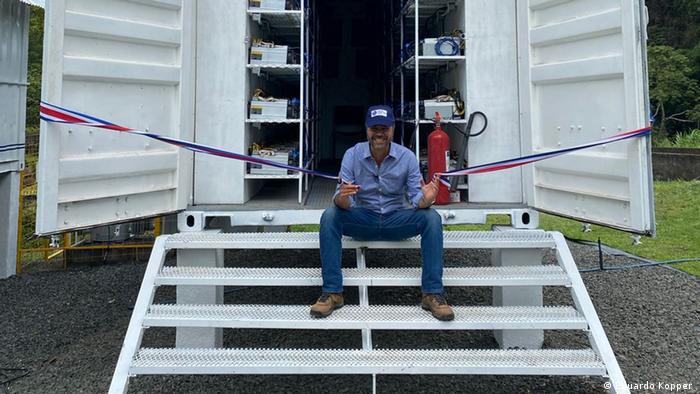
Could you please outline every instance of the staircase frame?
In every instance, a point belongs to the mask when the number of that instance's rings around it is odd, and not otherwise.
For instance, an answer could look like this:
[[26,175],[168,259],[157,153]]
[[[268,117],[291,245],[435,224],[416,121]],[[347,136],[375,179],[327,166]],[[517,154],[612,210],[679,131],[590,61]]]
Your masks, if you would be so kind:
[[[262,280],[254,280],[258,272],[253,269],[219,268],[207,269],[164,267],[166,253],[172,249],[318,249],[318,233],[231,233],[193,232],[162,236],[156,239],[126,334],[110,388],[110,394],[127,392],[129,378],[141,374],[177,374],[181,373],[212,374],[242,373],[249,374],[291,374],[343,373],[372,375],[376,391],[376,374],[488,374],[511,375],[599,375],[609,378],[613,393],[628,393],[627,384],[565,240],[561,233],[536,230],[469,232],[445,232],[445,248],[477,248],[504,249],[542,248],[555,250],[558,265],[566,276],[549,282],[530,278],[504,277],[500,283],[505,286],[520,285],[540,286],[547,285],[569,286],[576,310],[585,320],[558,321],[554,323],[532,321],[526,322],[493,321],[461,322],[460,329],[527,330],[562,329],[584,329],[600,366],[593,361],[589,365],[583,361],[574,368],[566,367],[567,360],[587,360],[587,354],[562,355],[561,362],[537,368],[538,361],[559,357],[558,350],[454,350],[438,351],[420,350],[392,351],[373,348],[371,329],[397,329],[401,323],[383,321],[381,317],[351,324],[338,313],[328,319],[303,322],[282,320],[275,322],[212,317],[204,322],[190,317],[160,318],[152,315],[159,310],[178,309],[175,313],[198,313],[199,306],[154,306],[153,301],[157,287],[163,285],[260,285]],[[282,351],[266,349],[142,349],[143,354],[158,353],[158,357],[179,357],[190,351],[216,361],[211,366],[181,368],[178,364],[159,366],[141,362],[139,356],[144,330],[154,323],[160,326],[183,327],[259,327],[332,329],[342,327],[362,330],[362,349],[343,351],[318,351],[315,356],[330,360],[330,365],[320,368],[307,362],[314,354],[288,352],[283,355],[299,362],[281,366],[257,365],[255,357],[271,352],[269,357],[278,357]],[[418,238],[395,242],[363,242],[345,238],[342,247],[356,250],[357,268],[346,270],[345,286],[359,286],[359,305],[343,308],[351,313],[354,307],[359,313],[370,307],[368,286],[406,284],[406,279],[387,277],[381,269],[366,269],[366,253],[368,249],[395,249],[420,248]],[[458,277],[450,278],[451,268],[446,269],[446,285],[463,284],[492,287],[501,273],[526,269],[530,272],[547,271],[555,267],[527,267],[493,267],[469,268],[480,274],[462,283]],[[307,269],[288,281],[280,280],[279,285],[300,285],[316,286],[320,284],[319,272]],[[385,363],[393,357],[405,358],[420,357],[435,361],[424,365],[419,361],[407,361],[405,365]],[[436,329],[441,323],[416,319],[415,324],[423,324],[422,329]],[[230,354],[250,360],[250,365],[226,362]],[[231,308],[226,306],[208,306],[207,311],[231,313]],[[515,307],[512,313],[526,313],[528,309]],[[503,357],[513,363],[498,368]],[[280,242],[286,237],[294,237],[293,243]],[[457,311],[478,313],[477,309],[462,309]],[[176,277],[172,272],[185,272],[187,276]],[[247,277],[236,281],[237,272]],[[489,360],[497,360],[495,365],[487,365]],[[206,272],[221,274],[207,276]],[[413,285],[420,285],[414,278]]]

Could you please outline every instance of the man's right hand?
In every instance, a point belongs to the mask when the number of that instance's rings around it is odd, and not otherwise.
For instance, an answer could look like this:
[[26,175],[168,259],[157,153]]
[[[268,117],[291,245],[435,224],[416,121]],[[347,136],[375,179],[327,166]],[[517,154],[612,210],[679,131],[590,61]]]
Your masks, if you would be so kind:
[[342,197],[354,196],[355,195],[359,192],[360,187],[361,186],[352,184],[352,182],[343,181],[341,185],[340,186],[339,194],[338,195]]
[[353,203],[349,197],[357,194],[360,189],[360,185],[355,185],[350,182],[343,181],[339,188],[339,192],[336,196],[335,200],[335,204],[341,208],[345,209],[349,209]]

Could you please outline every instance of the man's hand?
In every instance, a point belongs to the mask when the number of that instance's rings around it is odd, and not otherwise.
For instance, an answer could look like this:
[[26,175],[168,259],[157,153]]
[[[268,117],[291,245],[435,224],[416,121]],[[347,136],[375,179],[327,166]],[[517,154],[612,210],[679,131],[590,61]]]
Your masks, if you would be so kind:
[[339,192],[335,199],[335,204],[339,207],[346,210],[350,208],[353,203],[349,197],[356,195],[360,189],[360,185],[355,185],[350,182],[343,181],[339,188]]
[[432,181],[426,184],[421,178],[421,188],[423,196],[419,202],[419,208],[423,209],[431,206],[435,201],[437,197],[439,188],[440,180],[439,174],[435,174]]

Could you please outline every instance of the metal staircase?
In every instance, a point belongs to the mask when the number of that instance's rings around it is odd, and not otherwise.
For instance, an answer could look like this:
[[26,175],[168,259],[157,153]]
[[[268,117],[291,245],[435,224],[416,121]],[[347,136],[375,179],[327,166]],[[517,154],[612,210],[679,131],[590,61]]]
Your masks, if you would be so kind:
[[[539,305],[512,305],[502,293],[499,306],[455,306],[456,319],[451,322],[439,322],[417,306],[369,305],[368,286],[420,286],[420,268],[365,268],[366,249],[420,249],[420,240],[416,238],[397,242],[364,242],[344,238],[343,247],[357,250],[357,268],[344,269],[344,285],[359,287],[359,305],[347,305],[326,319],[311,319],[308,305],[152,304],[157,286],[178,286],[178,292],[187,289],[215,289],[224,286],[321,286],[321,269],[297,268],[228,268],[189,261],[176,267],[164,266],[165,256],[170,249],[189,250],[194,253],[227,249],[318,249],[318,233],[184,233],[158,237],[153,249],[128,329],[110,388],[111,393],[126,393],[129,377],[154,374],[369,374],[463,374],[520,375],[595,375],[609,377],[613,392],[625,393],[629,390],[563,236],[559,233],[532,230],[478,232],[445,232],[444,247],[454,249],[492,249],[501,253],[508,250],[524,256],[528,250],[555,249],[558,264],[503,265],[490,267],[444,268],[444,286],[486,286],[505,291],[539,292]],[[150,327],[178,327],[178,330],[235,328],[274,329],[356,329],[362,332],[363,348],[341,350],[192,348],[187,346],[162,349],[140,348],[143,331]],[[513,347],[513,338],[533,336],[536,344],[538,330],[585,330],[592,346],[588,349],[549,349],[527,348],[533,338],[527,338],[519,349],[497,349],[397,350],[377,349],[372,344],[371,330],[493,330],[502,347]],[[575,307],[541,305],[541,286],[565,286],[570,288]],[[507,342],[503,333],[519,333]]]

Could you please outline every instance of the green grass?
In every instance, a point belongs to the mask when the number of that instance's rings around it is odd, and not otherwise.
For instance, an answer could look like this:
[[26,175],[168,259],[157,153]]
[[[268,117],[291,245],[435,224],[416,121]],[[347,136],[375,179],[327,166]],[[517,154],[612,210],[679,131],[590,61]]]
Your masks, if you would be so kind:
[[[655,238],[643,237],[640,245],[634,245],[630,234],[620,231],[592,225],[590,232],[584,233],[579,222],[544,214],[540,216],[540,225],[542,229],[560,231],[567,237],[592,241],[596,241],[599,237],[603,243],[639,256],[660,261],[674,260],[692,258],[700,258],[700,181],[655,182],[655,194],[657,233]],[[700,262],[674,264],[674,267],[700,277]]]
[[690,132],[677,134],[673,139],[660,139],[654,141],[654,146],[664,148],[700,148],[700,129],[697,129]]
[[319,232],[320,230],[320,225],[314,224],[309,224],[307,225],[297,225],[289,226],[289,231],[292,232]]
[[[634,245],[632,236],[628,233],[595,225],[591,225],[591,231],[583,233],[581,222],[545,214],[540,215],[540,227],[546,230],[559,231],[569,238],[596,241],[600,238],[603,243],[635,255],[659,261],[693,258],[700,258],[700,181],[655,182],[655,194],[657,233],[655,238],[643,237],[640,245]],[[460,225],[446,226],[447,231],[460,230],[489,230],[493,224],[509,224],[509,216],[489,216],[486,225]],[[677,268],[694,275],[700,277],[700,262],[689,262],[672,265]],[[319,232],[319,225],[290,226],[290,231]]]

